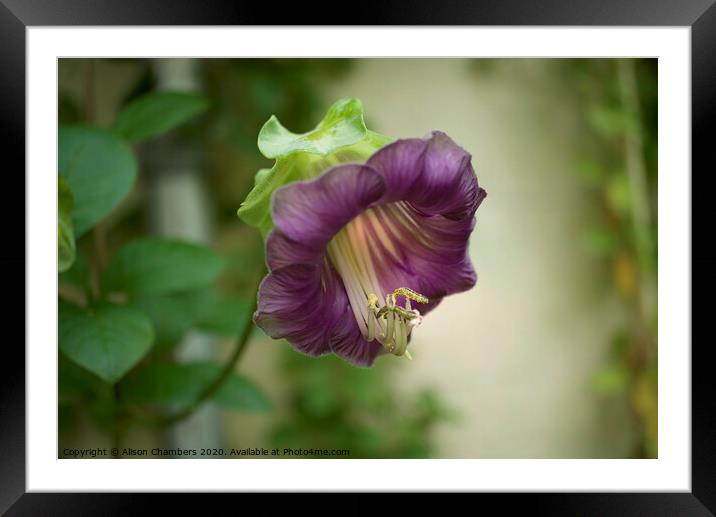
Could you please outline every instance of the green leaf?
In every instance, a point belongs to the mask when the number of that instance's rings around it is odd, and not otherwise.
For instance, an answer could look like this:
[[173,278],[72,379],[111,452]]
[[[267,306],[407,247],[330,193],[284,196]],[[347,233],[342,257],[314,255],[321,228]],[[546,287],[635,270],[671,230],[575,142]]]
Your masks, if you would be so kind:
[[73,198],[72,193],[68,184],[64,177],[58,175],[58,271],[61,272],[67,271],[72,265],[75,259],[76,253],[76,249],[72,219]]
[[155,347],[164,349],[178,345],[185,333],[192,328],[206,311],[207,304],[212,304],[214,296],[210,290],[204,290],[158,295],[147,295],[136,297],[132,304],[149,316],[152,321],[155,332]]
[[258,140],[259,149],[265,157],[277,159],[271,170],[262,169],[256,174],[254,187],[242,204],[238,211],[238,216],[248,224],[258,228],[265,238],[273,226],[270,210],[271,196],[276,189],[292,182],[316,178],[328,168],[344,162],[363,162],[376,151],[392,140],[377,133],[367,130],[363,118],[362,104],[356,99],[342,99],[335,103],[315,129],[303,134],[295,134],[284,128],[275,116],[271,117],[261,129]]
[[253,307],[253,303],[245,298],[240,296],[222,296],[214,295],[208,300],[204,308],[203,314],[197,322],[197,327],[208,332],[223,336],[238,336],[243,332],[247,325],[251,324],[251,314]]
[[101,399],[108,402],[112,397],[112,389],[110,385],[104,382],[84,368],[67,358],[66,354],[60,353],[58,363],[58,388],[59,398],[68,401],[85,401],[89,399]]
[[135,295],[163,294],[194,289],[208,285],[215,280],[224,267],[224,261],[207,247],[182,241],[153,238],[146,238],[132,241],[123,247],[115,254],[103,276],[103,287],[107,292],[120,291]]
[[208,287],[197,290],[159,295],[140,295],[134,299],[133,305],[149,316],[152,321],[155,333],[155,348],[167,349],[178,344],[188,330],[195,328],[218,336],[233,337],[240,335],[251,321],[253,304],[248,300],[239,296],[221,296]]
[[81,236],[119,204],[119,203],[131,190],[135,180],[137,169],[136,160],[130,148],[121,140],[108,131],[96,128],[79,126],[66,126],[59,129],[59,151],[58,162],[59,172],[68,183],[74,198],[72,220],[76,237]]
[[[184,364],[170,363],[155,363],[130,374],[122,384],[122,392],[125,399],[133,404],[154,404],[162,406],[170,406],[180,410],[196,403],[200,396],[219,374],[222,367],[216,364],[207,362],[193,362]],[[271,407],[270,403],[254,384],[234,372],[212,397],[213,401],[226,408],[239,411],[268,411]]]
[[95,374],[108,383],[115,383],[125,375],[150,350],[153,340],[153,332],[150,319],[132,307],[103,303],[86,310],[70,304],[61,303],[59,309],[59,347],[71,360]]
[[205,97],[193,93],[183,92],[153,92],[144,95],[131,102],[120,112],[112,129],[119,135],[130,142],[136,142],[168,132],[207,109],[208,103]]

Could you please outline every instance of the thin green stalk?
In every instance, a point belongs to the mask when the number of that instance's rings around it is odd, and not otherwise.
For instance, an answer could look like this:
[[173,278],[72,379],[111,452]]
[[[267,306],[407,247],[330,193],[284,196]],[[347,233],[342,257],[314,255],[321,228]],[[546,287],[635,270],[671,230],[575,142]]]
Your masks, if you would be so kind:
[[[205,402],[213,397],[224,384],[227,379],[234,373],[235,368],[245,349],[253,328],[253,322],[249,322],[238,339],[235,347],[231,355],[227,360],[221,371],[213,381],[209,384],[192,404],[183,410],[176,414],[160,419],[158,424],[163,427],[173,425],[189,417]],[[250,319],[255,309],[255,307],[250,314]]]
[[258,288],[258,284],[263,277],[263,269],[256,284],[256,288],[252,291],[254,294],[253,298],[254,302],[249,315],[249,319],[242,332],[237,339],[235,347],[222,369],[212,382],[206,387],[192,404],[175,414],[157,418],[142,416],[135,413],[134,415],[137,419],[150,426],[163,428],[171,426],[190,417],[203,403],[211,399],[221,388],[234,372],[237,365],[245,350],[254,327],[252,317],[257,307],[257,301],[256,292]]

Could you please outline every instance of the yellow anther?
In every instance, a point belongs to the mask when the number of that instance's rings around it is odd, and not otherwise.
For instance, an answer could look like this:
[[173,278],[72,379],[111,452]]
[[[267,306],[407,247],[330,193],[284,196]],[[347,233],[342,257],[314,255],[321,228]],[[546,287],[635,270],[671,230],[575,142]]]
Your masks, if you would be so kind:
[[[420,324],[422,317],[419,311],[411,308],[411,300],[422,304],[430,302],[427,297],[408,288],[403,287],[395,289],[392,293],[385,294],[385,305],[380,306],[380,300],[374,292],[367,296],[367,305],[369,312],[367,319],[367,341],[372,341],[377,338],[389,353],[399,356],[404,356],[408,359],[412,359],[407,350],[407,339],[411,331]],[[396,303],[399,296],[405,297],[405,303],[402,307]],[[384,332],[377,323],[385,324]]]
[[368,297],[367,306],[368,304],[369,309],[374,310],[374,311],[379,309],[378,304],[379,299],[377,295],[373,293],[371,293]]
[[429,302],[429,299],[423,295],[405,287],[394,289],[393,296],[396,297],[401,295],[404,296],[408,299],[424,304]]

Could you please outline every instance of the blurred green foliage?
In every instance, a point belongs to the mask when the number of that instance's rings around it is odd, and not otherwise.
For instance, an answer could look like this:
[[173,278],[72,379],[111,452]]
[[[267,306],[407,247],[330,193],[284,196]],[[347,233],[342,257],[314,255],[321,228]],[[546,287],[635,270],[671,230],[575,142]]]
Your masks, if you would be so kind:
[[438,425],[456,420],[457,415],[449,409],[434,390],[424,389],[409,396],[396,392],[388,379],[395,364],[380,362],[368,370],[354,367],[333,356],[311,358],[287,349],[283,355],[282,366],[284,374],[293,386],[288,414],[276,425],[271,437],[272,447],[297,447],[307,449],[350,449],[350,458],[426,458],[432,455],[434,448],[434,430]]
[[72,213],[74,201],[72,193],[66,180],[62,176],[58,176],[58,271],[63,272],[70,268],[76,257],[76,249],[74,231],[74,227],[72,221]]
[[578,172],[588,190],[599,203],[599,212],[585,233],[585,246],[597,259],[603,261],[614,294],[626,309],[624,323],[614,330],[609,362],[592,378],[591,387],[606,397],[626,397],[638,429],[638,441],[634,447],[634,457],[658,457],[657,372],[657,150],[657,87],[658,65],[656,59],[563,60],[562,66],[579,95],[585,118],[596,137],[584,152],[585,158]]
[[[106,245],[108,235],[126,223],[117,212],[135,188],[138,177],[137,142],[175,130],[208,108],[209,99],[192,93],[140,93],[123,106],[109,129],[94,124],[92,106],[85,106],[80,126],[71,100],[61,100],[58,169],[59,231],[58,235],[59,311],[59,422],[61,434],[72,431],[83,413],[112,435],[118,445],[122,433],[145,420],[138,417],[147,413],[170,415],[201,402],[202,396],[235,411],[267,411],[271,404],[253,383],[233,372],[215,389],[209,389],[222,374],[222,366],[210,363],[178,363],[162,350],[171,350],[189,329],[198,328],[217,335],[235,337],[244,333],[252,311],[252,302],[241,296],[226,296],[216,289],[217,279],[225,267],[225,261],[211,248],[193,243],[157,238],[123,238],[111,248]],[[94,60],[86,60],[85,77],[88,86],[94,85]],[[67,126],[64,116],[74,124]]]
[[[206,362],[195,362],[179,364],[172,362],[157,362],[130,374],[123,385],[123,398],[130,404],[148,404],[180,410],[191,406],[197,402],[201,394],[220,372],[220,366]],[[217,392],[211,398],[221,406],[229,409],[267,411],[271,406],[268,400],[253,383],[236,374],[232,374]]]

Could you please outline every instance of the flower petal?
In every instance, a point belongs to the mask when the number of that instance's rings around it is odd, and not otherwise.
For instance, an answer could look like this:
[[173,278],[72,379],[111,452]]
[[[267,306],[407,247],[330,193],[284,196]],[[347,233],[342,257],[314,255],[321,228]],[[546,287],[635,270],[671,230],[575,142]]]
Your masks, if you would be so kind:
[[377,356],[382,354],[385,350],[381,344],[376,340],[369,342],[364,337],[354,319],[352,313],[337,322],[330,344],[332,351],[337,355],[347,361],[357,366],[366,367],[370,367],[373,363]]
[[254,316],[255,323],[271,337],[276,339],[285,338],[298,350],[309,355],[323,355],[331,351],[330,341],[334,326],[338,320],[347,315],[355,322],[340,278],[329,263],[325,261],[322,267],[304,264],[297,264],[285,266],[272,271],[262,282],[258,293],[258,308]]
[[259,307],[255,316],[256,323],[273,338],[287,338],[297,349],[310,355],[322,355],[333,350],[353,363],[368,366],[380,349],[379,343],[360,348],[358,341],[363,340],[348,299],[343,282],[325,256],[327,244],[339,230],[384,194],[385,183],[375,171],[363,165],[348,164],[333,168],[314,180],[292,184],[275,191],[273,202],[273,215],[275,227],[267,239],[267,263],[270,273],[261,285],[259,292]]
[[386,187],[383,178],[371,168],[361,164],[344,164],[330,169],[315,180],[294,183],[278,189],[274,194],[272,211],[275,228],[291,240],[302,243],[306,247],[317,250],[324,249],[332,237],[345,225],[383,195]]
[[366,163],[376,170],[385,180],[387,186],[385,195],[378,204],[399,200],[408,201],[416,208],[426,214],[443,216],[450,219],[461,219],[473,216],[485,192],[479,188],[475,174],[470,162],[472,156],[443,133],[435,131],[427,139],[413,139],[399,140],[380,149]]
[[375,267],[383,292],[388,293],[399,287],[408,287],[430,298],[430,304],[414,306],[423,314],[434,308],[442,297],[469,289],[476,283],[476,276],[468,254],[468,240],[475,223],[474,218],[452,220],[440,215],[427,215],[415,209],[408,202],[398,202],[371,208],[366,215],[361,216],[367,243],[371,250]]
[[424,139],[402,139],[388,145],[379,150],[370,157],[367,163],[378,172],[384,178],[386,185],[385,196],[379,201],[383,203],[401,200],[411,197],[416,184],[421,180],[424,167],[425,155],[428,149],[428,141]]
[[289,238],[284,234],[279,231],[275,230],[269,233],[266,243],[266,263],[270,271],[292,264],[318,264],[322,261],[325,249],[319,246],[315,247],[308,246],[304,243],[295,241]]

